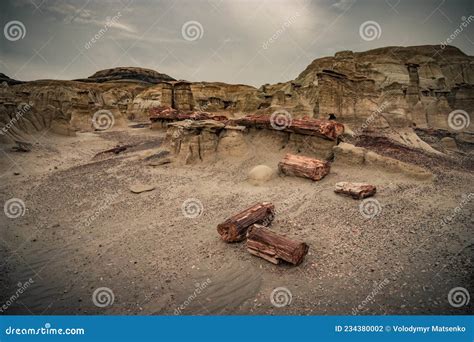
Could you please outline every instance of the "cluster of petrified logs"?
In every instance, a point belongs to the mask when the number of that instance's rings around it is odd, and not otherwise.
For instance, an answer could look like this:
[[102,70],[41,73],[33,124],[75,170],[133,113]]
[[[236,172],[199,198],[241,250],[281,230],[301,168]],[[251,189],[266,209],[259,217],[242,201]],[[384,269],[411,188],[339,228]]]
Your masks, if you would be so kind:
[[262,258],[275,264],[285,261],[294,265],[299,265],[303,260],[308,251],[308,246],[306,243],[293,240],[287,237],[277,234],[268,228],[274,218],[275,211],[274,205],[268,202],[260,202],[236,214],[229,218],[224,222],[218,225],[217,230],[223,240],[227,242],[239,242],[247,238],[247,249],[251,254]]
[[151,122],[160,122],[167,123],[176,121],[191,120],[195,121],[204,120],[213,120],[225,123],[226,126],[241,126],[248,127],[263,128],[301,134],[318,136],[328,140],[336,140],[338,136],[344,133],[344,126],[337,122],[330,120],[323,120],[310,118],[294,119],[289,121],[287,126],[275,128],[272,124],[272,119],[270,115],[250,115],[236,119],[231,119],[222,115],[213,115],[207,112],[187,111],[187,112],[174,109],[170,107],[155,107],[150,110],[150,118]]

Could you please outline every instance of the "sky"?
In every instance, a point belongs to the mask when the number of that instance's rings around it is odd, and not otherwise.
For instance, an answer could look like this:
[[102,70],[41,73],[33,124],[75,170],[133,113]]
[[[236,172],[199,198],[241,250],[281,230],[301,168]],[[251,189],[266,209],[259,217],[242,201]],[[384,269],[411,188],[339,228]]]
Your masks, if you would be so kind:
[[[265,1],[247,0],[142,0],[67,0],[0,0],[0,16],[3,34],[0,38],[0,72],[18,80],[53,79],[74,79],[88,77],[98,70],[121,66],[132,66],[152,69],[179,79],[191,81],[216,81],[247,84],[258,86],[268,83],[284,82],[296,78],[314,59],[331,55],[340,50],[364,51],[384,46],[439,45],[454,34],[451,44],[459,48],[468,55],[474,55],[474,16],[474,0],[320,0],[269,0]],[[462,32],[454,33],[463,23]]]

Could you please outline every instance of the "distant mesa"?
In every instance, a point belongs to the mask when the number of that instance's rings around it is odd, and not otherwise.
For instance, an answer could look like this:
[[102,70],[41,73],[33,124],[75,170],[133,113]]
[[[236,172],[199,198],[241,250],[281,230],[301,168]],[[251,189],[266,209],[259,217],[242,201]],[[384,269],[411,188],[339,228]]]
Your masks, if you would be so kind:
[[0,84],[3,84],[5,82],[9,85],[19,84],[24,83],[23,81],[19,81],[14,79],[9,78],[9,77],[2,73],[0,73]]
[[165,74],[150,69],[135,67],[118,67],[116,68],[106,69],[99,71],[95,73],[91,76],[85,79],[79,79],[75,81],[88,82],[102,83],[106,82],[129,81],[138,81],[155,84],[163,82],[176,81],[175,79]]

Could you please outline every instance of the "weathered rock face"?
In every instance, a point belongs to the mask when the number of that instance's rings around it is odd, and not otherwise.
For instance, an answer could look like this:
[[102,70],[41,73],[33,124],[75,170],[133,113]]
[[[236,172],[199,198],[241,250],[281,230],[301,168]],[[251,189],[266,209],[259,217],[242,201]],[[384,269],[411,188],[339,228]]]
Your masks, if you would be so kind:
[[113,113],[116,124],[125,123],[127,119],[142,121],[147,120],[150,109],[159,106],[167,106],[183,111],[194,110],[226,115],[230,118],[238,118],[250,114],[271,114],[278,110],[286,110],[294,120],[305,116],[318,119],[335,119],[357,133],[373,133],[392,132],[413,127],[452,130],[448,123],[448,115],[454,110],[464,110],[472,123],[456,132],[474,132],[473,116],[474,104],[474,57],[466,55],[455,47],[447,46],[442,50],[437,46],[415,46],[411,47],[390,47],[361,52],[341,51],[334,56],[316,59],[293,81],[255,88],[247,85],[235,85],[216,82],[194,82],[177,81],[171,77],[152,70],[139,68],[116,68],[99,71],[88,78],[75,81],[54,81],[50,80],[27,82],[13,80],[2,74],[0,78],[3,82],[0,91],[2,106],[0,120],[4,125],[11,121],[11,116],[20,104],[28,102],[39,116],[52,108],[60,114],[61,125],[70,125],[69,130],[92,130],[91,120],[96,110],[105,109]]
[[[456,48],[449,46],[442,50],[437,46],[415,46],[413,47],[388,47],[357,53],[349,51],[338,52],[334,57],[327,57],[314,60],[294,81],[282,84],[272,89],[273,96],[277,96],[278,91],[283,91],[287,94],[298,94],[308,100],[314,110],[306,114],[325,119],[332,114],[340,121],[348,124],[353,128],[361,125],[370,117],[375,115],[377,120],[372,120],[369,129],[375,130],[387,127],[405,127],[415,125],[421,127],[429,127],[448,130],[448,114],[455,109],[462,109],[472,116],[474,108],[474,57],[466,55]],[[464,128],[469,131],[474,131],[472,126]]]

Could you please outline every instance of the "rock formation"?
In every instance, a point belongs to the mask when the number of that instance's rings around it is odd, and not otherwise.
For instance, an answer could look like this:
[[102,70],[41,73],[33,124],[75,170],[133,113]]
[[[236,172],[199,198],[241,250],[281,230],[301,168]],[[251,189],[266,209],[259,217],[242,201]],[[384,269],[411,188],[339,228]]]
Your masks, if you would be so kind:
[[[116,68],[99,71],[88,78],[72,81],[45,80],[28,82],[16,81],[1,74],[2,86],[0,90],[0,122],[4,125],[16,125],[16,131],[28,128],[12,122],[12,118],[19,106],[30,105],[35,115],[44,116],[43,127],[57,121],[68,133],[80,130],[94,130],[91,120],[96,110],[109,110],[115,118],[115,125],[125,124],[126,120],[147,121],[151,109],[161,106],[168,106],[181,111],[204,111],[233,118],[239,118],[250,114],[269,115],[279,110],[285,110],[294,119],[305,117],[319,119],[334,119],[344,124],[347,132],[357,136],[363,134],[391,134],[391,138],[408,145],[424,148],[412,128],[454,131],[448,124],[448,115],[454,110],[463,110],[470,121],[474,108],[474,57],[466,55],[457,48],[450,46],[441,49],[437,46],[415,46],[411,47],[387,47],[363,52],[341,51],[334,56],[315,59],[295,80],[272,85],[266,84],[258,89],[252,86],[214,82],[195,82],[177,81],[168,75],[142,68]],[[463,140],[471,141],[474,125],[470,124],[454,132],[469,136]],[[8,133],[0,137],[5,141]]]

